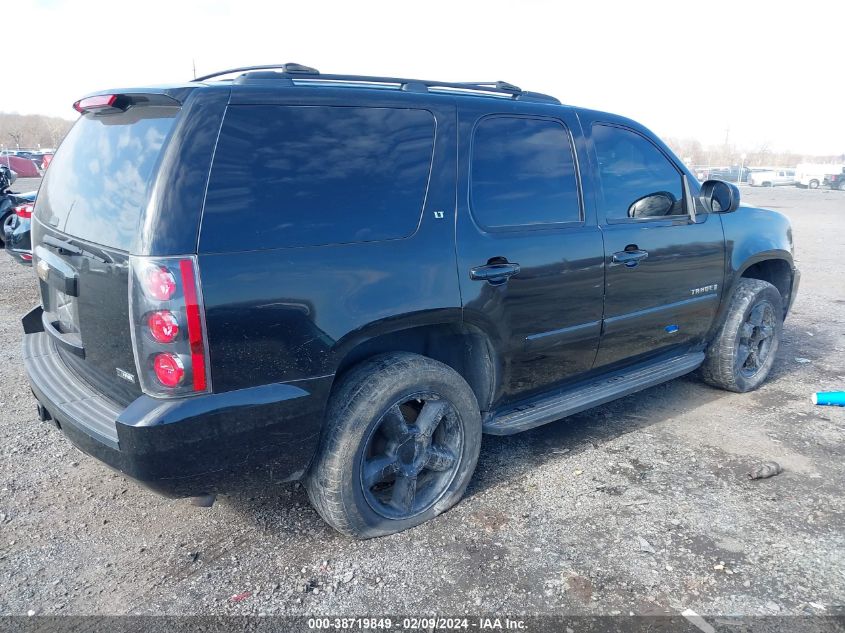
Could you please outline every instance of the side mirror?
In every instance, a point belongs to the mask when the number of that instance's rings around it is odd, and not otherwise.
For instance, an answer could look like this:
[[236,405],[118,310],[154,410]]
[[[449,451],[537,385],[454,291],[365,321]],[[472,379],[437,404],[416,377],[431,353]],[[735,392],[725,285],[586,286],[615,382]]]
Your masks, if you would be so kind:
[[702,184],[699,196],[701,201],[709,212],[716,213],[726,213],[736,211],[740,203],[740,191],[736,185],[720,180],[707,180]]
[[656,192],[640,198],[630,205],[627,214],[629,218],[654,217],[659,217],[672,215],[677,202],[670,192]]

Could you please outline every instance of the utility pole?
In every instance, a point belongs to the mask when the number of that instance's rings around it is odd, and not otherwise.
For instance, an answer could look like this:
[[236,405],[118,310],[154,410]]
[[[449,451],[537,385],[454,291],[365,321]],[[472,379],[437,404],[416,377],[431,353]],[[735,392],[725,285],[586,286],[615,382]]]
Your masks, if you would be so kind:
[[195,59],[192,59],[193,75],[193,79],[196,79],[196,70]]

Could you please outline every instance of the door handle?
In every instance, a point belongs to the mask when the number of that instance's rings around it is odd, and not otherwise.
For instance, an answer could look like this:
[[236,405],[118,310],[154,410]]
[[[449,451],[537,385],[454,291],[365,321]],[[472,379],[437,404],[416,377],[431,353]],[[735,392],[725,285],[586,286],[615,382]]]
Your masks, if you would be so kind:
[[487,281],[491,285],[497,286],[506,283],[510,277],[520,272],[520,265],[516,263],[495,263],[476,267],[470,268],[470,279],[475,280]]
[[637,266],[641,260],[645,259],[649,256],[647,251],[634,248],[634,249],[617,252],[613,254],[611,259],[613,264],[623,264],[627,267],[632,268]]

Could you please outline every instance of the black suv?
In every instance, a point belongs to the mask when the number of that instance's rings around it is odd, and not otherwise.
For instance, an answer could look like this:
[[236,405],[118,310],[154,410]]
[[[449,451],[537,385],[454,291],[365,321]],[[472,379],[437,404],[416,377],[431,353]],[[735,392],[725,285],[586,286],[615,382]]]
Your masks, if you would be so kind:
[[74,104],[81,116],[60,147],[39,191],[33,221],[33,253],[43,304],[24,317],[24,360],[42,419],[53,421],[79,448],[163,494],[192,497],[228,491],[252,470],[304,481],[312,503],[332,527],[364,538],[396,532],[432,518],[459,501],[475,468],[483,432],[504,435],[530,429],[698,369],[707,383],[740,393],[760,386],[773,364],[784,318],[795,296],[798,280],[789,221],[779,213],[740,205],[738,188],[718,180],[700,184],[666,146],[640,125],[619,116],[562,105],[557,99],[502,82],[470,84],[321,74],[292,64],[235,69],[178,86],[104,91]]
[[824,184],[826,184],[832,189],[837,189],[845,192],[845,168],[843,168],[840,173],[836,174],[829,174],[825,175],[824,180]]

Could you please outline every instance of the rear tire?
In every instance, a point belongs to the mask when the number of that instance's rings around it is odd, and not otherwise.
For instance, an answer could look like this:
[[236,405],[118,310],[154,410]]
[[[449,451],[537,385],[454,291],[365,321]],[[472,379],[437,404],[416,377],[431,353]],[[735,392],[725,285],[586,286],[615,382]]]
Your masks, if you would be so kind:
[[814,179],[810,181],[808,185],[810,189],[817,189],[819,186],[819,181]]
[[845,179],[843,179],[843,180],[839,182],[838,187],[839,190],[841,191],[845,191]]
[[11,225],[14,218],[15,214],[14,212],[10,212],[4,217],[0,221],[0,248],[5,248],[5,230],[7,226]]
[[470,387],[458,373],[444,364],[416,354],[402,352],[376,356],[353,368],[334,389],[327,408],[324,430],[317,456],[305,479],[305,486],[312,504],[325,521],[342,533],[362,539],[392,534],[418,525],[446,511],[461,499],[475,469],[481,444],[481,421],[478,403]]
[[757,389],[766,379],[774,361],[781,337],[783,318],[783,304],[781,295],[773,285],[762,280],[742,278],[736,286],[726,317],[717,334],[706,350],[706,357],[701,369],[701,377],[710,385],[730,391],[742,393]]

